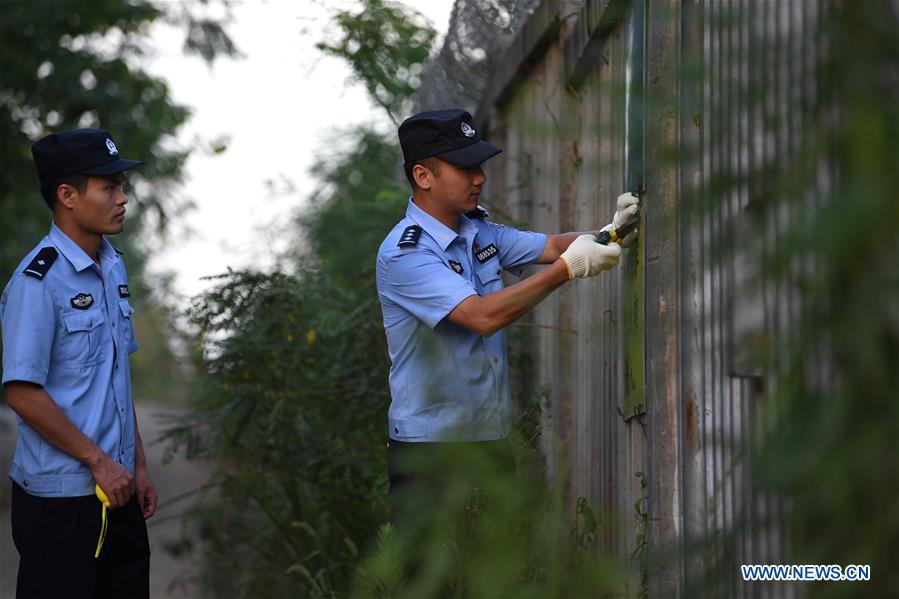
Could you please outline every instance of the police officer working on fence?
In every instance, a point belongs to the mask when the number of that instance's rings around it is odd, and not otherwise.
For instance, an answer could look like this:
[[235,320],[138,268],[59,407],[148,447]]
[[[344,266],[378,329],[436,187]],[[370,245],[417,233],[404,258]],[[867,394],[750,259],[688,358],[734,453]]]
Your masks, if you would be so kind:
[[[121,233],[125,217],[124,172],[143,162],[123,159],[110,133],[100,129],[80,129],[47,135],[31,147],[44,199],[54,214],[49,233],[20,263],[0,298],[3,349],[2,376],[7,404],[18,414],[18,439],[10,473],[12,481],[11,529],[20,558],[17,582],[17,597],[149,597],[149,546],[145,520],[154,514],[158,498],[147,469],[131,396],[129,354],[137,349],[133,328],[128,281],[122,257],[104,236]],[[97,484],[108,498],[106,534],[102,539],[103,509],[94,488]]]
[[[391,520],[400,527],[434,506],[420,494],[411,493],[417,480],[432,478],[418,488],[425,493],[446,476],[427,464],[427,455],[442,446],[464,444],[503,448],[512,422],[505,329],[568,280],[593,276],[618,264],[620,249],[618,244],[601,245],[595,242],[595,232],[552,235],[518,230],[490,222],[486,212],[477,203],[486,178],[481,165],[502,150],[480,140],[469,113],[461,110],[442,110],[419,113],[402,122],[399,131],[406,175],[413,189],[405,217],[393,228],[379,248],[376,269],[377,285],[392,366],[389,375],[390,389],[388,466],[390,480]],[[611,227],[619,227],[638,212],[638,198],[631,194],[620,195]],[[548,264],[548,268],[506,288],[501,277],[503,270],[519,275],[529,264]],[[623,245],[631,243],[634,233],[624,239]],[[409,460],[411,455],[425,460]]]

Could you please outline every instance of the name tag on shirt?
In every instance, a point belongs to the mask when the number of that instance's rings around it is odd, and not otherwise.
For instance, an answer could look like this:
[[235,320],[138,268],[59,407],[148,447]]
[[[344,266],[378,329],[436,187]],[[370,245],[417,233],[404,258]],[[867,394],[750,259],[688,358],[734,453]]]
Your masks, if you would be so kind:
[[475,254],[476,259],[482,264],[491,258],[498,254],[498,249],[493,242]]

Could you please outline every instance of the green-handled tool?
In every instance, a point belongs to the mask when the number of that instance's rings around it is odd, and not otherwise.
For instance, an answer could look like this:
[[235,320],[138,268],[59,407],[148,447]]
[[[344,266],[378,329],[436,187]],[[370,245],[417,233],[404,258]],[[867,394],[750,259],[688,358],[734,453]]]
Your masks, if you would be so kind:
[[603,245],[606,245],[611,242],[619,243],[623,239],[629,234],[636,229],[639,224],[640,220],[638,216],[636,216],[617,229],[611,229],[601,232],[596,238],[596,242]]

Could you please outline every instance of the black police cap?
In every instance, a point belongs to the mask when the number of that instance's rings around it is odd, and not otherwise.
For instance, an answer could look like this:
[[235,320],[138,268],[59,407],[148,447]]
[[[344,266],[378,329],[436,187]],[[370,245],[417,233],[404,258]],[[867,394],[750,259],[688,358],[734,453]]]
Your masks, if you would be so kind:
[[474,127],[471,114],[466,111],[455,109],[421,112],[407,119],[399,126],[399,137],[405,161],[407,165],[429,157],[435,157],[460,167],[465,168],[478,165],[501,152],[502,150],[480,139]]
[[102,129],[84,128],[49,134],[33,144],[31,150],[41,183],[52,183],[74,175],[84,175],[107,176],[119,173],[144,163],[141,161],[119,158],[119,152],[110,133]]

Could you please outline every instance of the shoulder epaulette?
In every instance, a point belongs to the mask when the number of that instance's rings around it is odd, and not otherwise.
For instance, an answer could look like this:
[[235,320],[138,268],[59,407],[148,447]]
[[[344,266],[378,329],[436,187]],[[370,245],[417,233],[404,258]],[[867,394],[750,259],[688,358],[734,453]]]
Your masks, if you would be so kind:
[[24,270],[24,274],[42,280],[53,264],[58,256],[58,252],[56,248],[49,246],[40,249],[33,259]]
[[403,232],[398,243],[398,247],[412,247],[416,246],[422,230],[420,226],[416,225],[409,225]]
[[485,219],[489,217],[489,212],[485,209],[479,205],[476,208],[464,214],[469,218],[481,219]]

